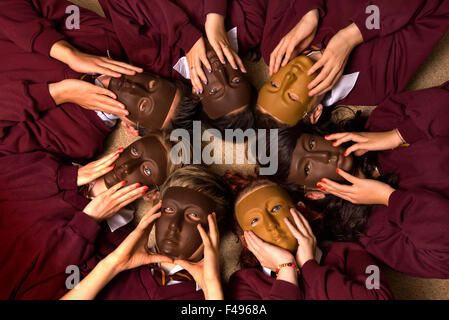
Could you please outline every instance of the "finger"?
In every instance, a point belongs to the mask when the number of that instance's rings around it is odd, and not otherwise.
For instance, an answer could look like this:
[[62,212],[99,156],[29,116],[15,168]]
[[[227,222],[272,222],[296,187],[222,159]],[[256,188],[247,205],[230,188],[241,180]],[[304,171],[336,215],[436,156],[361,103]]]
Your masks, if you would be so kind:
[[[197,69],[197,73],[201,80],[202,84],[203,85],[207,85],[207,78],[202,67],[202,64],[204,64],[204,61],[207,61],[207,59],[205,56],[201,58],[199,65]],[[203,87],[200,88],[203,89]]]
[[115,64],[124,68],[135,71],[140,73],[144,71],[143,68],[138,67],[127,63],[115,60],[105,57],[104,56],[103,60],[109,63]]
[[325,137],[326,140],[337,140],[351,133],[349,132],[340,132],[342,133],[338,133],[327,135]]
[[284,218],[284,222],[285,222],[288,228],[292,234],[295,238],[296,240],[297,238],[298,243],[301,243],[303,241],[304,237],[304,235],[300,233],[298,229],[294,227],[292,223],[286,218]]
[[214,45],[211,44],[221,63],[224,64],[226,63],[225,56],[224,58],[224,53],[223,53],[221,45],[217,43],[212,44]]
[[362,143],[357,143],[353,145],[346,149],[344,156],[348,156],[353,152],[357,151],[357,150],[366,148],[366,145]]
[[314,236],[312,229],[307,219],[300,213],[302,212],[296,211],[296,214],[299,219],[301,222],[302,227],[305,229],[307,235],[310,237]]
[[356,183],[362,180],[348,173],[341,169],[336,169],[336,171],[337,173],[348,181],[352,183]]
[[125,185],[126,185],[127,181],[121,181],[107,190],[101,194],[99,195],[102,196],[108,196],[114,194],[116,192]]
[[209,237],[202,226],[200,225],[202,224],[197,224],[197,228],[199,232],[202,239],[203,243],[206,249],[207,248],[211,248],[212,246],[212,245],[211,241]]
[[136,195],[143,196],[145,193],[149,188],[146,186],[142,186],[138,183],[126,187],[121,189],[118,191],[113,195],[113,199],[116,199],[119,203],[122,202],[126,201],[130,198],[134,198]]
[[104,75],[112,77],[119,78],[123,75],[122,74],[114,71],[108,68],[97,65],[96,68],[95,73]]
[[216,213],[214,212],[213,214],[208,216],[209,232],[210,237],[213,247],[217,249],[219,246],[219,234],[218,227],[216,219]]
[[131,76],[136,74],[136,71],[121,66],[107,61],[103,61],[98,64],[101,66],[122,74],[129,75]]
[[329,179],[323,179],[316,185],[321,184],[323,189],[325,189],[325,191],[334,190],[341,192],[350,193],[354,192],[352,187],[353,186],[340,184],[336,182]]
[[191,79],[192,85],[194,89],[196,94],[201,94],[202,92],[202,87],[200,79],[198,75],[197,74],[197,68],[196,66],[192,69],[191,70]]
[[129,115],[129,111],[125,109],[121,103],[117,103],[117,101],[105,96],[98,96],[93,103],[94,103],[93,108],[93,109],[105,112],[114,114],[120,117],[127,116]]
[[96,167],[101,166],[108,166],[112,164],[116,160],[112,160],[114,159],[120,155],[123,151],[124,149],[125,148],[121,147],[120,148],[113,152],[105,156],[94,162],[92,163],[94,163]]
[[243,63],[243,62],[237,53],[233,52],[234,57],[237,64],[239,68],[243,73],[247,73],[247,71]]
[[115,93],[108,89],[97,86],[94,85],[96,93],[98,94],[107,96],[115,100],[117,99],[117,97]]
[[[330,67],[329,67],[326,65],[324,65],[324,66],[321,70],[318,75],[314,80],[309,83],[308,88],[310,91],[325,79],[330,72]],[[309,94],[310,96],[310,93]]]
[[271,76],[275,73],[276,65],[278,58],[280,54],[280,51],[283,46],[285,42],[285,38],[281,39],[281,40],[278,45],[273,51],[270,57],[270,76]]
[[192,270],[196,267],[198,263],[194,263],[184,260],[176,260],[175,258],[174,263],[174,264],[178,265],[189,272],[192,273],[191,270]]
[[174,261],[173,259],[163,255],[157,254],[149,254],[145,260],[145,264],[160,263],[174,263]]
[[291,208],[290,211],[296,225],[296,227],[303,237],[307,235],[308,234],[307,229],[304,225],[304,223],[302,219],[300,217],[300,212],[293,208]]
[[277,53],[275,60],[273,71],[274,74],[278,72],[287,47],[288,45],[288,41],[285,40],[280,48]]
[[222,47],[223,49],[223,51],[226,57],[233,69],[237,70],[238,68],[238,67],[235,60],[234,56],[229,48],[230,47]]
[[311,89],[310,95],[313,96],[322,95],[328,91],[332,88],[332,84],[338,72],[338,69],[332,68],[326,78],[316,87],[312,90]]
[[248,248],[256,257],[260,262],[261,258],[260,250],[256,245],[254,241],[254,239],[251,235],[250,236],[251,232],[245,232],[244,234],[246,243]]
[[361,150],[358,150],[353,154],[359,157],[363,155],[369,151],[370,150],[363,149],[364,150],[359,149]]
[[208,59],[206,54],[204,54],[201,59],[201,61],[205,67],[208,71],[209,73],[213,70],[212,69],[211,65]]
[[117,202],[117,203],[115,208],[117,213],[121,208],[122,208],[133,202],[138,199],[142,197],[145,193],[141,191],[139,190],[141,189],[136,189],[136,190],[129,193],[123,197],[115,201]]
[[291,57],[294,50],[296,46],[292,43],[287,47],[286,52],[284,58],[282,62],[281,66],[283,66],[287,65],[290,60]]
[[323,56],[309,69],[308,73],[309,77],[311,75],[324,66],[327,61],[327,57],[324,53]]

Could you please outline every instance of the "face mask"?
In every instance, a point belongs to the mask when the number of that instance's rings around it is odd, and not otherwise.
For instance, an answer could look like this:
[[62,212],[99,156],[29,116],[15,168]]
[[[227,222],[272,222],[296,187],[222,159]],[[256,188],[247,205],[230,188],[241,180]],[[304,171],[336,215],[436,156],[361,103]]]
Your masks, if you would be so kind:
[[289,174],[286,182],[305,186],[309,188],[317,188],[316,184],[323,178],[327,178],[339,182],[347,181],[336,173],[336,169],[340,168],[350,173],[353,168],[353,160],[352,156],[344,157],[345,148],[341,147],[336,147],[332,146],[332,142],[328,141],[321,137],[309,134],[302,134],[297,143],[291,158],[291,162]]
[[305,56],[299,56],[294,59],[276,73],[270,79],[260,90],[258,98],[258,105],[265,111],[287,125],[294,126],[308,113],[315,104],[318,98],[308,96],[309,90],[307,87],[310,83],[316,77],[318,73],[314,73],[311,77],[307,75],[308,70],[313,66],[312,60]]
[[127,181],[129,185],[139,183],[144,186],[153,187],[160,185],[166,180],[167,170],[168,152],[157,137],[147,137],[139,140],[133,143],[125,149],[115,163],[115,168],[104,176],[105,184],[109,188],[122,181]]
[[138,128],[145,128],[151,130],[156,130],[161,128],[169,112],[176,94],[176,87],[169,81],[151,73],[143,73],[132,76],[125,75],[120,78],[112,78],[108,88],[117,95],[117,100],[124,104],[129,112],[128,119],[135,123]]
[[201,224],[205,230],[209,230],[207,216],[215,211],[216,205],[214,201],[204,194],[185,187],[171,187],[166,192],[162,200],[161,217],[157,219],[155,227],[157,248],[159,253],[178,259],[189,259],[198,249],[202,243],[201,237],[197,228],[197,224]]
[[238,109],[250,104],[251,98],[251,85],[247,79],[240,70],[234,70],[228,61],[224,66],[220,61],[213,49],[208,45],[207,57],[211,65],[212,71],[210,74],[203,65],[203,70],[207,78],[208,84],[203,86],[203,93],[199,95],[201,99],[203,110],[210,119],[214,120],[224,116]]
[[280,186],[263,186],[252,191],[243,198],[236,204],[235,211],[236,218],[241,228],[245,231],[253,231],[258,237],[267,242],[285,249],[291,252],[295,251],[297,247],[297,241],[293,236],[284,221],[285,216],[294,224],[293,219],[290,213],[290,208],[294,207],[292,200],[286,192]]

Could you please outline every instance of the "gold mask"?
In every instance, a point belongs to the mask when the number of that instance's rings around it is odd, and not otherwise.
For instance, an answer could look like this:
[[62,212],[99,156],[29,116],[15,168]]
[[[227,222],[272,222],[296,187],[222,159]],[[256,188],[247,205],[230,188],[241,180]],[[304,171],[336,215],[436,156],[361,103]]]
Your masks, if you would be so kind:
[[310,76],[307,75],[308,70],[314,65],[313,61],[306,56],[298,56],[283,67],[275,74],[271,78],[260,90],[258,98],[258,105],[268,113],[287,125],[294,126],[303,118],[316,102],[318,98],[309,96],[309,89],[306,87],[317,77],[318,71]]
[[253,231],[258,237],[267,242],[293,252],[297,249],[297,241],[293,236],[284,221],[285,216],[294,225],[293,219],[290,213],[290,208],[294,207],[293,202],[287,193],[279,186],[268,185],[257,188],[252,191],[237,202],[235,208],[235,216],[241,228],[245,231]]

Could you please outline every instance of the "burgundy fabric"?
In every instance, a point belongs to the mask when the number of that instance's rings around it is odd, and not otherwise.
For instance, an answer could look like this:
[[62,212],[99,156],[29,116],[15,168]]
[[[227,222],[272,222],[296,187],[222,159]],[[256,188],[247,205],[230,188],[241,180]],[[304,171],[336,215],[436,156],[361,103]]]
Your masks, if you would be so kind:
[[74,104],[64,104],[57,107],[48,91],[48,84],[70,78],[80,79],[81,75],[70,69],[67,65],[49,57],[50,49],[55,42],[65,39],[82,51],[103,56],[111,55],[115,59],[124,59],[125,55],[108,20],[86,9],[80,8],[80,29],[69,30],[65,28],[66,8],[74,4],[64,0],[6,0],[0,2],[0,84],[0,92],[3,99],[0,103],[0,155],[38,150],[46,150],[61,156],[76,159],[90,158],[101,150],[103,140],[110,131],[93,111],[84,109]]
[[376,210],[369,219],[366,234],[360,241],[370,253],[394,269],[413,276],[429,278],[449,278],[449,182],[447,178],[449,170],[449,133],[448,128],[449,82],[439,87],[398,94],[390,98],[376,108],[370,117],[367,126],[370,131],[385,131],[399,128],[401,135],[412,144],[408,147],[400,147],[394,150],[378,152],[379,169],[382,173],[393,172],[399,176],[399,188],[390,197],[388,207],[382,207]]
[[93,158],[102,148],[104,139],[111,130],[103,122],[94,112],[84,109],[74,104],[65,104],[61,106],[56,106],[48,91],[47,83],[28,84],[24,82],[16,81],[0,85],[0,90],[3,98],[0,102],[0,156],[43,150],[64,158],[82,162],[85,159]]
[[[338,31],[354,22],[362,33],[365,42],[355,48],[350,57],[343,74],[360,72],[356,85],[351,93],[337,104],[344,105],[376,105],[392,94],[403,91],[410,80],[424,60],[447,31],[449,26],[449,2],[442,0],[406,0],[394,1],[384,0],[366,1],[354,0],[312,1],[307,9],[295,11],[294,4],[307,1],[296,0],[291,2],[291,7],[277,5],[268,8],[267,21],[261,48],[265,61],[269,64],[269,56],[282,37],[295,26],[307,11],[314,8],[324,8],[325,14],[320,23],[317,34],[312,44],[324,49],[330,40]],[[380,30],[368,30],[365,25],[366,19],[371,15],[366,13],[366,8],[370,5],[378,5],[380,12]]]
[[253,268],[239,270],[230,277],[230,293],[232,299],[241,300],[340,300],[358,299],[362,300],[373,299],[391,299],[392,295],[386,283],[385,277],[381,274],[379,289],[367,289],[365,282],[370,273],[366,273],[366,268],[371,265],[378,265],[374,259],[359,245],[352,243],[334,243],[324,250],[320,265],[314,260],[310,260],[303,265],[299,279],[299,287],[288,282],[276,279],[267,275],[260,270]]
[[148,1],[130,0],[121,0],[115,1],[99,0],[107,16],[111,21],[117,35],[131,62],[145,69],[166,77],[184,79],[173,67],[181,57],[186,54],[203,34],[205,20],[207,13],[223,13],[227,7],[227,17],[226,22],[228,29],[238,26],[238,39],[241,54],[258,45],[262,37],[265,15],[265,0],[233,0],[224,5],[224,1],[218,1],[216,5],[212,5],[212,1],[196,0],[152,0]]
[[95,251],[95,243],[100,231],[100,226],[82,211],[89,201],[77,194],[77,168],[69,164],[64,164],[52,155],[44,152],[32,153],[0,157],[0,166],[9,170],[1,170],[0,175],[1,186],[0,191],[1,212],[0,217],[0,237],[2,245],[0,249],[0,298],[5,299],[11,298],[20,299],[54,299],[64,288],[64,281],[54,281],[54,277],[61,273],[65,274],[66,266],[79,264],[92,256]]

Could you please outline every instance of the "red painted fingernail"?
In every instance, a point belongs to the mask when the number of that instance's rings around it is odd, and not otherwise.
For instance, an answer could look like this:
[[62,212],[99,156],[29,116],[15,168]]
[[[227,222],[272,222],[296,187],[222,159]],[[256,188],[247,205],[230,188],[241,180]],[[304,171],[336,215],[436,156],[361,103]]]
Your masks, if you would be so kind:
[[327,191],[323,188],[319,189],[322,191]]
[[318,183],[317,182],[317,186],[321,188],[322,188],[322,185]]
[[347,156],[348,155],[347,152],[344,152],[344,156]]
[[112,169],[117,165],[114,164],[109,167]]
[[146,186],[142,188],[142,192],[145,193],[149,190],[149,187]]
[[339,169],[336,169],[336,172],[339,173]]
[[121,184],[123,186],[127,184],[127,181],[122,181]]
[[142,185],[139,183],[138,183],[134,186],[137,188],[138,188]]
[[326,184],[326,180],[325,182],[323,178],[321,181],[321,182],[325,184]]
[[325,138],[329,138],[330,135],[326,135]]

